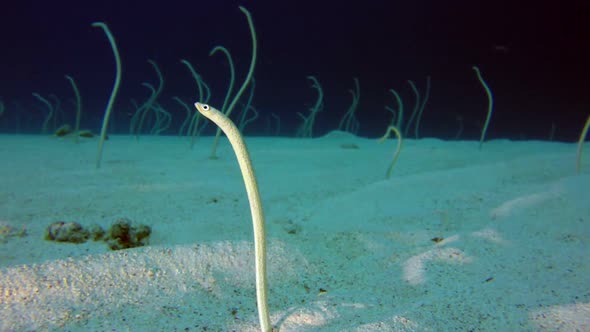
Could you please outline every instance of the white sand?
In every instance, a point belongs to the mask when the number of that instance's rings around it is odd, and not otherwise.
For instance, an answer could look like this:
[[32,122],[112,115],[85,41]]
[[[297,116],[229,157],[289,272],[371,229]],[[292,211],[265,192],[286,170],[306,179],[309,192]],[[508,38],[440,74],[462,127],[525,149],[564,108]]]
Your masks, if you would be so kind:
[[[270,307],[273,323],[286,331],[590,331],[590,199],[590,152],[586,152],[585,172],[575,176],[575,145],[562,143],[490,141],[479,151],[477,142],[447,142],[431,139],[407,141],[390,180],[384,178],[396,142],[380,143],[337,133],[313,140],[262,138],[246,138],[258,177],[266,215],[269,259]],[[220,160],[208,160],[212,138],[202,138],[191,151],[186,140],[177,137],[141,138],[139,142],[127,136],[113,136],[105,146],[102,169],[95,169],[96,139],[74,144],[71,140],[37,136],[0,136],[0,240],[0,331],[57,330],[90,331],[258,331],[254,283],[252,227],[245,190],[234,155],[225,139],[219,150]],[[64,244],[42,240],[45,227],[57,220],[76,221],[85,226],[96,224],[106,227],[122,216],[154,227],[149,246],[113,252],[102,242]],[[344,143],[355,143],[360,149],[342,149]]]

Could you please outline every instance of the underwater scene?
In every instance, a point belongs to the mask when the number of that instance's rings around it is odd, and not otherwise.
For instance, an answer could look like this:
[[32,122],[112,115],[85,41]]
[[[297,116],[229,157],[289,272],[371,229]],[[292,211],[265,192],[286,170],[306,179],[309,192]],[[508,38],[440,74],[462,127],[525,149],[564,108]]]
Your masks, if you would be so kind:
[[590,331],[590,147],[586,141],[590,125],[588,32],[590,8],[581,1],[560,5],[529,1],[340,1],[39,1],[29,0],[2,5],[0,27],[0,331]]

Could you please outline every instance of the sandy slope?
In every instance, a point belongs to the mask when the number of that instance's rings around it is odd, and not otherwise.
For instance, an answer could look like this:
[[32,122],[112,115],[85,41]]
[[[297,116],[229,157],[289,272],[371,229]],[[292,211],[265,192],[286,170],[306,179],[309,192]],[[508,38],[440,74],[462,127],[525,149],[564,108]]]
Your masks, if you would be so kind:
[[[269,242],[270,305],[273,323],[285,331],[441,331],[590,330],[590,267],[588,261],[590,238],[589,163],[584,174],[574,175],[575,145],[562,143],[491,141],[479,152],[476,142],[407,141],[391,179],[384,178],[395,144],[393,140],[383,143],[336,133],[314,140],[247,138],[263,196]],[[219,151],[220,160],[208,160],[211,138],[201,139],[191,151],[186,140],[175,137],[147,138],[113,137],[106,144],[102,169],[95,170],[96,140],[75,144],[71,140],[34,136],[0,136],[0,290],[0,331],[46,330],[95,331],[257,331],[251,220],[242,180],[233,154],[225,141]],[[103,243],[61,244],[43,241],[43,230],[53,221],[62,220],[107,226],[121,216],[153,226],[153,233],[148,247],[112,252]],[[349,143],[357,144],[358,150],[341,147]]]

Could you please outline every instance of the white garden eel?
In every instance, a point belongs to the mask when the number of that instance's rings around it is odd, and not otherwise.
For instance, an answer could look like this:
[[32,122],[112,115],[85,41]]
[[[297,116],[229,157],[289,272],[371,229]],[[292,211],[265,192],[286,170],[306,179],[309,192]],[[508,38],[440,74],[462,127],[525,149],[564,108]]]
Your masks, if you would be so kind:
[[255,255],[256,285],[256,291],[260,325],[263,332],[268,332],[272,331],[268,309],[267,300],[266,256],[266,251],[264,217],[260,196],[254,171],[247,148],[239,131],[235,125],[228,117],[218,110],[208,105],[197,102],[194,104],[197,110],[204,116],[215,123],[224,133],[227,137],[231,145],[238,160],[239,165],[245,184],[250,207],[253,224],[254,233]]

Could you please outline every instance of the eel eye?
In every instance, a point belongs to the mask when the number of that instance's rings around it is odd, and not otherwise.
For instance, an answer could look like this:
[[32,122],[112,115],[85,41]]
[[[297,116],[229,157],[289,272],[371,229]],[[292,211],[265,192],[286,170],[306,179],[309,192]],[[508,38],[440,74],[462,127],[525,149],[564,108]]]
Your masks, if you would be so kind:
[[209,105],[205,104],[202,104],[202,109],[206,111],[210,110],[209,109]]

